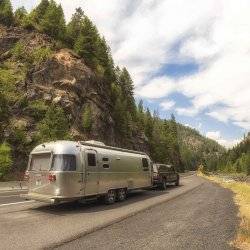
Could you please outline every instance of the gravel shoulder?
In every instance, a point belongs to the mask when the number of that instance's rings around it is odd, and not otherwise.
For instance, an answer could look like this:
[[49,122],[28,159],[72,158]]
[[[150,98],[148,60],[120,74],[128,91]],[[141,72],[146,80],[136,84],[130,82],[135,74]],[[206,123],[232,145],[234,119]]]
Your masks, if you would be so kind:
[[168,202],[152,208],[120,222],[63,245],[58,248],[60,249],[140,249],[199,249],[224,250],[233,249],[229,243],[234,239],[239,222],[237,215],[238,210],[233,201],[233,193],[229,190],[223,188],[216,184],[206,181],[204,184],[195,189]]

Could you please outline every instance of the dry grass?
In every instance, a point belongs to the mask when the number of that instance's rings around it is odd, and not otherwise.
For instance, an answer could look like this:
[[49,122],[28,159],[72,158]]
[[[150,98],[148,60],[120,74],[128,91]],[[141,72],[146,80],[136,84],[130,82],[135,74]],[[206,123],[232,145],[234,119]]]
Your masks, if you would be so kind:
[[241,219],[241,222],[240,227],[238,231],[237,236],[233,243],[237,248],[245,250],[249,250],[250,248],[250,185],[246,183],[239,182],[233,181],[229,181],[225,179],[220,178],[216,176],[207,176],[200,174],[198,174],[208,179],[215,182],[220,184],[222,186],[230,189],[235,193],[235,197],[234,198],[235,202],[239,207],[239,215]]

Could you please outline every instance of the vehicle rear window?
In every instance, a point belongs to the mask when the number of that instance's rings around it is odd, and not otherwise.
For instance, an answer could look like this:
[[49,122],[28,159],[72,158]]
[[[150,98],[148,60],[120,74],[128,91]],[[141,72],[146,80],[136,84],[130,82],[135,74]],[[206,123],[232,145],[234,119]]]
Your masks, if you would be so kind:
[[49,153],[44,153],[42,154],[34,154],[31,156],[31,160],[29,170],[34,171],[45,171],[50,169],[50,162],[51,154]]
[[159,171],[166,171],[170,172],[171,170],[171,166],[169,165],[160,165],[159,167]]
[[53,157],[51,170],[56,171],[76,171],[76,159],[75,155],[65,154],[54,154]]

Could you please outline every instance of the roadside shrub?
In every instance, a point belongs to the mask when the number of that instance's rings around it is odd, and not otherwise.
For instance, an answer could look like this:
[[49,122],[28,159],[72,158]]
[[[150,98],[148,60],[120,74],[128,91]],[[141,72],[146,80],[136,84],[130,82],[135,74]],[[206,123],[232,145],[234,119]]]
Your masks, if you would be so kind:
[[0,145],[0,179],[4,179],[2,178],[6,175],[10,168],[12,164],[11,148],[10,147],[7,143],[3,143],[1,144]]

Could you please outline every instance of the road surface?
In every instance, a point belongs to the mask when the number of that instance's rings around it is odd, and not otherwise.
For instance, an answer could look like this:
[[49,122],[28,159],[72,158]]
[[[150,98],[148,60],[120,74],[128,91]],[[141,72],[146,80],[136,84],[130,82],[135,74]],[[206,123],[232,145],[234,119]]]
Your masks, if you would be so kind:
[[20,194],[23,194],[27,192],[28,191],[0,191],[0,206],[6,204],[6,205],[10,203],[14,203],[26,201],[24,199],[20,197]]
[[141,192],[133,192],[127,201],[109,206],[103,205],[96,202],[90,202],[86,204],[64,204],[57,206],[49,206],[34,201],[8,205],[4,204],[0,205],[0,249],[34,249],[49,248],[70,249],[185,249],[231,249],[229,243],[234,237],[239,222],[237,218],[237,209],[234,204],[231,192],[196,176],[190,176],[182,179],[180,187],[170,187],[165,191],[154,190]]

